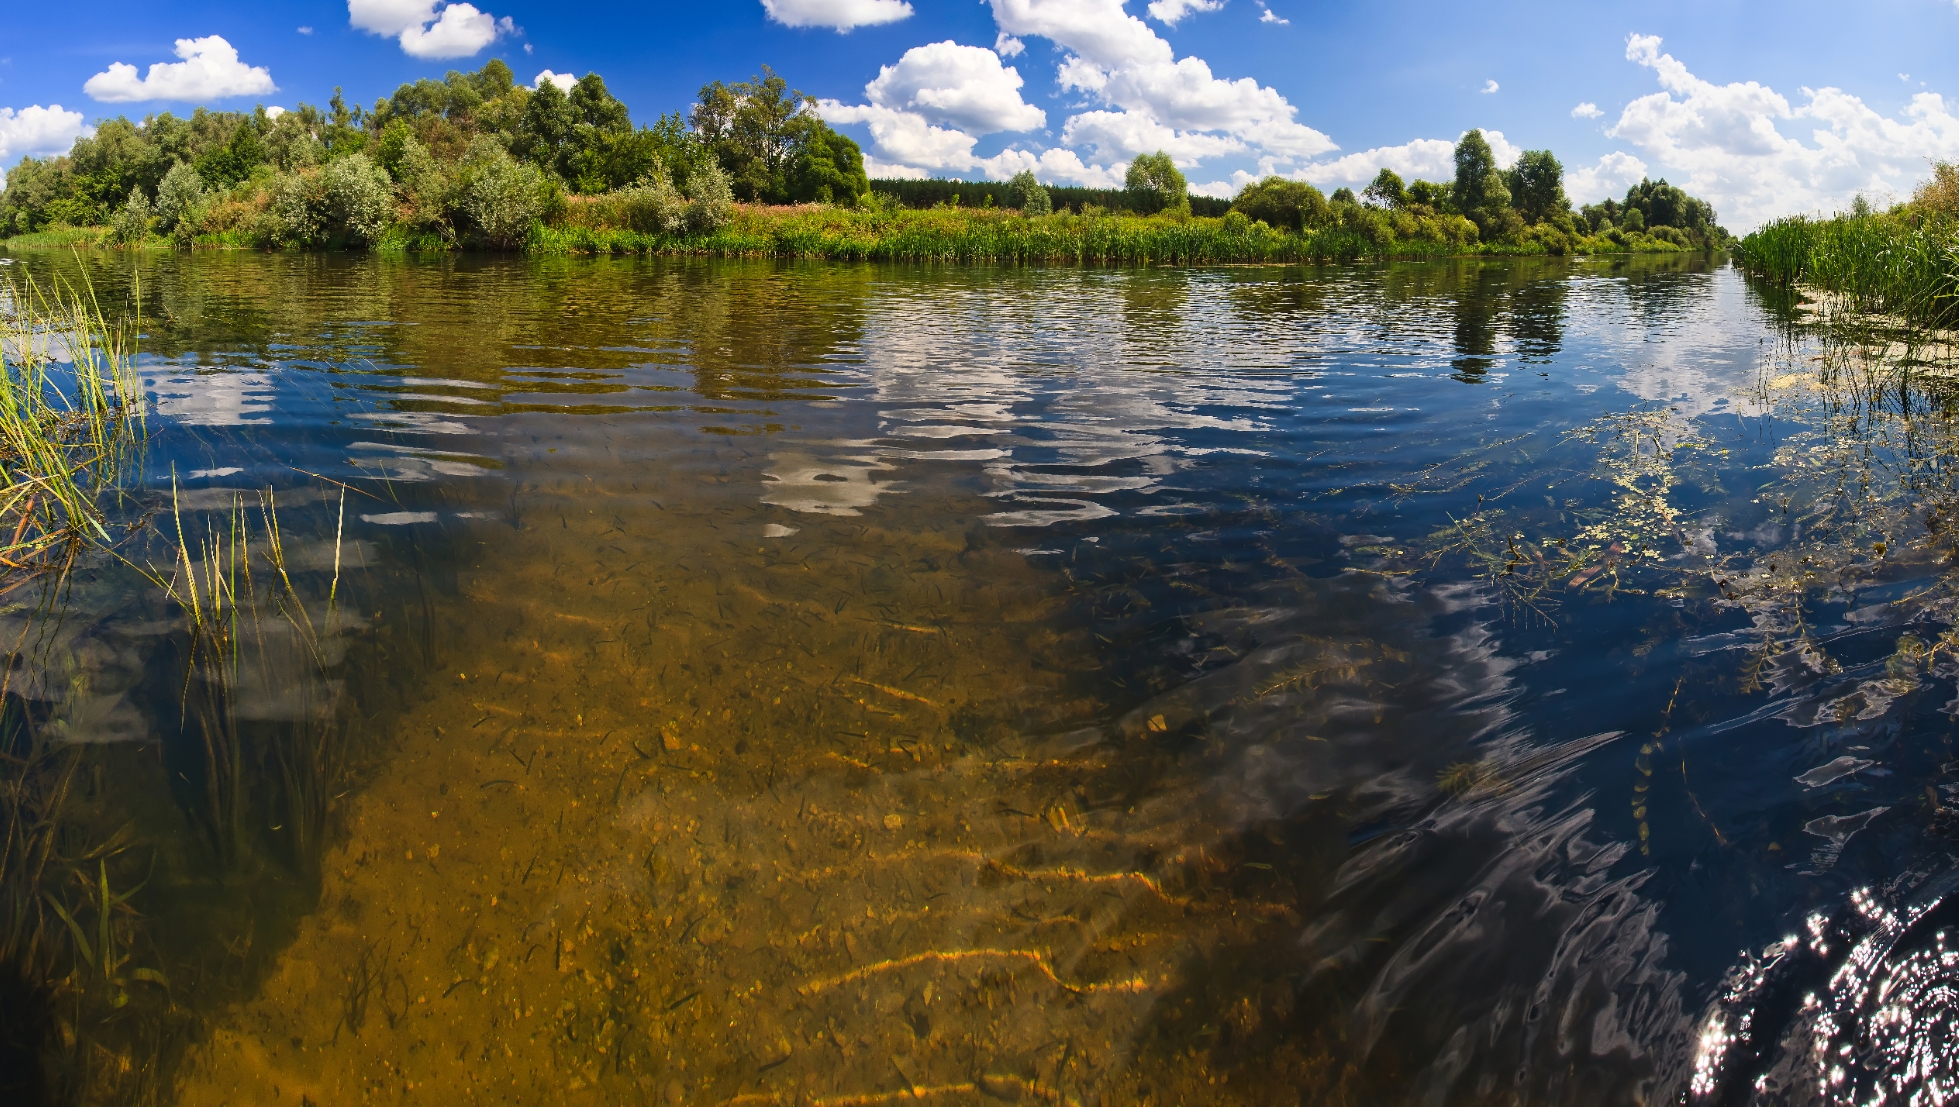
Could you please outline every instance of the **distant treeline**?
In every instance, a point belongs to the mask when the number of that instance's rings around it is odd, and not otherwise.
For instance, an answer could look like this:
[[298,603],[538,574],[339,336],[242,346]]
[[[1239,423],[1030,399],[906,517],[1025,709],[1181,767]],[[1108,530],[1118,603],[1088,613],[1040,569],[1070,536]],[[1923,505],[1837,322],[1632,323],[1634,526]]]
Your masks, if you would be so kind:
[[[870,181],[871,192],[895,201],[906,208],[923,209],[943,205],[952,206],[956,197],[958,206],[970,208],[995,207],[1020,208],[1021,198],[1014,182],[975,182],[937,178],[927,179],[875,178]],[[1079,213],[1086,207],[1097,207],[1110,212],[1135,212],[1133,194],[1126,190],[1046,185],[1053,209]],[[1206,217],[1220,217],[1230,210],[1232,200],[1190,195],[1190,214]]]
[[[63,156],[23,160],[11,169],[0,197],[0,234],[131,245],[290,248],[629,250],[911,259],[1253,261],[1421,256],[1473,252],[1554,254],[1710,248],[1728,240],[1709,205],[1664,182],[1641,181],[1624,198],[1574,210],[1563,190],[1563,167],[1549,151],[1527,151],[1509,168],[1500,167],[1482,133],[1472,130],[1457,144],[1451,181],[1405,181],[1386,168],[1359,194],[1274,176],[1248,184],[1230,201],[1191,194],[1185,176],[1163,150],[1135,156],[1119,190],[1046,184],[1027,170],[1004,182],[867,178],[861,148],[820,118],[815,101],[766,68],[750,81],[704,85],[691,109],[638,126],[596,72],[566,84],[520,85],[505,62],[492,60],[479,70],[406,84],[366,108],[335,95],[325,109],[302,103],[293,111],[163,113],[104,121]],[[949,211],[990,217],[963,225],[889,217]],[[789,206],[819,207],[851,218],[822,221],[821,233]],[[740,204],[751,206],[742,229],[728,229]],[[1036,228],[1001,225],[990,214],[1008,215]]]

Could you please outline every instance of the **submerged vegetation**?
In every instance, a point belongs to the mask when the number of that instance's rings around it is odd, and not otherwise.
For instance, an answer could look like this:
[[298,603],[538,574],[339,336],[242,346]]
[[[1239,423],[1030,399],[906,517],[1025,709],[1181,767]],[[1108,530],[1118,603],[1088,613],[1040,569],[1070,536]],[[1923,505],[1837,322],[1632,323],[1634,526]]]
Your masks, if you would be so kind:
[[1638,184],[1625,199],[1573,210],[1563,190],[1563,167],[1549,151],[1531,151],[1502,169],[1480,131],[1470,131],[1457,147],[1453,181],[1405,183],[1387,168],[1359,195],[1272,176],[1248,185],[1232,200],[1191,195],[1180,168],[1161,150],[1132,159],[1121,190],[1045,185],[1027,171],[1006,182],[869,180],[857,143],[826,125],[811,99],[768,70],[748,81],[706,84],[690,111],[637,127],[597,73],[568,84],[519,85],[503,61],[479,69],[404,86],[368,108],[347,105],[338,91],[327,108],[169,114],[107,121],[64,156],[19,162],[0,193],[0,231],[21,245],[639,252],[892,260],[1098,263],[1320,261],[1471,253],[1550,254],[1707,249],[1726,243],[1710,207],[1662,181]]

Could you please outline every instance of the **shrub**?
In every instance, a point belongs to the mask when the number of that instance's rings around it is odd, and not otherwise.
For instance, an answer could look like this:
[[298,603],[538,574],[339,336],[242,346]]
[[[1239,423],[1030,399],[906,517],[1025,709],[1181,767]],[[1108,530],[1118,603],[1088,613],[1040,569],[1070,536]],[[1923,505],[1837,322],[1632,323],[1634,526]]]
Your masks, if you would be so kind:
[[202,178],[188,162],[178,161],[167,172],[158,186],[156,204],[160,231],[174,234],[180,243],[187,244],[201,222],[204,211],[206,194]]
[[365,155],[357,153],[331,162],[321,174],[321,197],[325,205],[324,220],[328,235],[363,244],[370,244],[379,238],[393,220],[393,190],[384,171]]
[[1231,210],[1243,213],[1248,219],[1265,222],[1276,228],[1299,230],[1327,222],[1331,210],[1323,194],[1312,185],[1275,176],[1269,176],[1263,180],[1244,187],[1235,199]]
[[114,241],[126,245],[140,244],[148,235],[151,207],[148,199],[142,192],[139,186],[132,185],[126,203],[113,219],[111,235]]
[[684,228],[689,209],[686,199],[674,185],[665,165],[655,162],[653,170],[632,186],[612,193],[613,219],[616,224],[643,233],[675,233]]
[[687,182],[687,193],[693,201],[686,215],[689,227],[698,232],[711,232],[724,226],[732,219],[734,199],[731,182],[720,166],[711,162],[691,172]]
[[546,212],[554,196],[547,176],[533,164],[515,162],[501,144],[486,136],[479,136],[469,147],[462,166],[461,209],[483,240],[498,248],[511,249],[521,245],[529,235],[532,227]]
[[318,172],[279,173],[273,180],[270,202],[263,227],[264,233],[275,245],[308,245],[323,241],[325,236],[325,203]]

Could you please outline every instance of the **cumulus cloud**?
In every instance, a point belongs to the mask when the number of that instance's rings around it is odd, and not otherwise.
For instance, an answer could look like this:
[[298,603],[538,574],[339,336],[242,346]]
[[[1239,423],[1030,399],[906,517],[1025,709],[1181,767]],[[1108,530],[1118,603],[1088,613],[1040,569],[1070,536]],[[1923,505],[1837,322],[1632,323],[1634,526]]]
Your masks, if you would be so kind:
[[1580,168],[1567,173],[1565,183],[1567,195],[1576,204],[1592,203],[1609,198],[1617,199],[1623,196],[1630,187],[1649,175],[1646,163],[1624,152],[1615,152],[1603,156],[1596,165]]
[[[1297,121],[1297,111],[1280,93],[1251,79],[1218,78],[1201,57],[1177,57],[1171,46],[1141,19],[1124,11],[1124,0],[989,0],[999,34],[991,51],[947,41],[914,48],[867,85],[863,105],[826,101],[819,108],[833,122],[867,126],[874,144],[866,168],[877,173],[975,172],[998,178],[1029,168],[1047,179],[1105,186],[1120,183],[1131,157],[1161,149],[1186,168],[1219,156],[1247,156],[1291,168],[1337,148],[1326,135]],[[1028,37],[1046,38],[1063,54],[1054,74],[1057,86],[1085,100],[1059,127],[1060,146],[1045,150],[1010,148],[983,158],[978,152],[980,140],[990,134],[1036,132],[1050,123],[1045,112],[1022,99],[1022,75],[1001,60],[1024,54]],[[1154,0],[1148,14],[1166,23],[1222,7],[1225,0]]]
[[1172,130],[1221,132],[1245,147],[1285,159],[1311,157],[1335,149],[1335,144],[1322,133],[1296,121],[1296,110],[1280,93],[1249,78],[1218,79],[1204,60],[1190,55],[1178,60],[1169,44],[1123,8],[1121,0],[989,0],[1000,29],[1012,35],[1045,37],[1069,53],[1056,74],[1062,87],[1079,91],[1101,101],[1107,107],[1144,116]]
[[1572,109],[1570,113],[1571,117],[1583,119],[1593,119],[1601,117],[1605,113],[1593,102],[1581,102]]
[[429,59],[468,57],[481,51],[501,36],[515,33],[516,27],[511,17],[497,18],[467,2],[449,3],[438,9],[439,0],[348,0],[350,26],[373,34],[396,38],[404,51],[414,57]]
[[828,27],[845,33],[855,27],[890,23],[906,19],[914,13],[908,0],[761,0],[768,17],[787,26],[798,27]]
[[1496,94],[1500,89],[1500,85],[1495,79],[1488,79],[1481,91],[1484,94]]
[[82,112],[66,110],[59,103],[46,106],[34,105],[17,110],[0,106],[0,169],[22,157],[64,153],[71,147],[75,139],[93,130],[85,125]]
[[1154,0],[1148,6],[1147,10],[1152,17],[1167,25],[1174,25],[1189,14],[1218,11],[1224,6],[1225,0]]
[[[1719,85],[1697,78],[1683,63],[1662,51],[1659,36],[1629,35],[1626,59],[1654,71],[1661,90],[1629,103],[1608,133],[1635,146],[1675,183],[1712,202],[1731,229],[1745,230],[1780,215],[1845,207],[1857,193],[1902,196],[1927,172],[1927,160],[1959,158],[1959,120],[1938,93],[1919,92],[1895,118],[1881,115],[1854,96],[1835,88],[1801,89],[1804,102],[1798,107],[1773,89],[1753,81]],[[1808,138],[1784,134],[1784,125]]]
[[531,87],[535,90],[540,88],[547,82],[568,93],[576,83],[577,78],[569,74],[560,74],[546,68],[536,76]]
[[962,45],[949,40],[909,49],[895,65],[881,67],[879,75],[864,87],[870,103],[893,110],[913,112],[929,121],[978,135],[1007,131],[1027,131],[1045,126],[1046,112],[1021,99],[1022,76],[1014,69],[1004,65],[995,51]]
[[1289,25],[1289,20],[1278,16],[1267,6],[1261,5],[1261,11],[1260,22],[1281,25]]
[[[1455,139],[1417,139],[1400,145],[1373,148],[1330,161],[1308,165],[1295,176],[1326,188],[1362,187],[1371,182],[1381,168],[1390,168],[1406,180],[1421,179],[1445,182],[1454,178],[1454,150],[1459,137]],[[1500,167],[1509,168],[1523,152],[1500,131],[1484,129],[1483,133]],[[1243,180],[1251,179],[1249,174],[1240,174]]]
[[267,68],[244,65],[237,52],[222,36],[213,35],[194,39],[177,39],[174,50],[181,62],[151,64],[145,76],[139,77],[137,67],[119,62],[85,81],[84,92],[101,102],[134,102],[156,100],[197,101],[266,93],[276,89]]

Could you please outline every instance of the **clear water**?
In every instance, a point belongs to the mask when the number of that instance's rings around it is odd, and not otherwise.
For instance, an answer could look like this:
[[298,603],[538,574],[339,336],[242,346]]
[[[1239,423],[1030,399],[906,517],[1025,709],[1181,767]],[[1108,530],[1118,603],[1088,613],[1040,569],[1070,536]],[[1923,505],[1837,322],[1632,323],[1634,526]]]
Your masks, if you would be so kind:
[[[16,696],[40,743],[81,753],[64,900],[88,929],[90,880],[136,891],[110,921],[129,959],[116,986],[55,980],[55,1018],[44,1079],[97,1100],[407,1102],[1645,1103],[1777,1097],[1851,1102],[1943,1061],[1943,914],[1953,675],[1940,522],[1950,446],[1936,380],[1896,390],[1803,330],[1721,262],[1516,260],[1334,269],[1006,270],[645,261],[218,256],[87,261],[105,303],[143,306],[152,436],[131,509],[157,512],[131,563],[171,567],[176,539],[265,526],[268,487],[311,638],[278,613],[259,545],[248,661],[224,685],[241,762],[233,823],[218,819],[182,609],[124,564],[98,558],[53,606],[17,592],[7,625],[27,636]],[[1915,996],[1902,1023],[1837,970],[1859,964]],[[1843,1040],[1858,1059],[1838,1085],[1812,1054]],[[27,254],[15,271],[74,271],[75,260]]]

